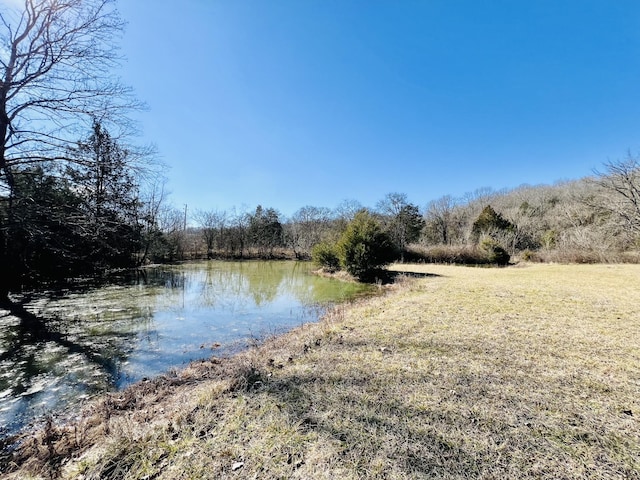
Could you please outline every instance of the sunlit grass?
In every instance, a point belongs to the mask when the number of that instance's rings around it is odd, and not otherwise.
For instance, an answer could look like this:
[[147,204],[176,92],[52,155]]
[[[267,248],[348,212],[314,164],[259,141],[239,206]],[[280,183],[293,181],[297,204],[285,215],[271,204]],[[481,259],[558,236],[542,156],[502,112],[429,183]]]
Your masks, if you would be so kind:
[[[119,478],[114,472],[126,472],[129,478],[639,478],[640,466],[640,306],[638,302],[640,267],[631,265],[538,265],[501,269],[414,265],[394,267],[430,275],[399,284],[385,295],[337,309],[318,324],[308,325],[218,365],[198,364],[181,375],[188,379],[163,399],[110,417],[110,434],[95,437],[98,445],[63,469],[68,477]],[[140,408],[148,410],[143,422]]]

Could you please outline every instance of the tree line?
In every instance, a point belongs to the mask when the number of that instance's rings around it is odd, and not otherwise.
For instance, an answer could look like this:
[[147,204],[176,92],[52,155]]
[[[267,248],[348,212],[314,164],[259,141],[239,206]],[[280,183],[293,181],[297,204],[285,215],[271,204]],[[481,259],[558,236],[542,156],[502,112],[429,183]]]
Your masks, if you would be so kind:
[[[344,201],[334,209],[311,206],[302,207],[288,218],[283,218],[275,209],[259,207],[253,212],[198,211],[193,217],[199,227],[193,229],[191,239],[192,251],[202,254],[205,250],[208,258],[220,257],[271,256],[284,249],[298,259],[308,259],[319,244],[323,257],[328,255],[330,245],[337,246],[359,212],[364,212],[389,239],[398,260],[442,262],[471,264],[488,263],[506,264],[513,256],[532,261],[590,262],[637,262],[640,237],[640,160],[629,153],[624,159],[604,163],[604,171],[597,171],[590,177],[548,185],[523,185],[516,188],[496,191],[489,188],[482,188],[458,198],[447,195],[429,202],[422,207],[409,201],[405,193],[388,193],[373,207],[365,208],[356,200]],[[334,266],[339,252],[334,251],[324,266],[330,269]],[[266,211],[269,220],[270,229],[261,229]]]
[[[5,243],[3,270],[18,283],[96,274],[115,268],[126,268],[152,262],[167,262],[198,258],[280,258],[311,259],[331,271],[342,267],[364,280],[386,263],[397,260],[466,263],[507,263],[515,254],[526,260],[579,261],[635,261],[640,229],[640,216],[637,205],[640,166],[634,157],[607,164],[605,172],[581,180],[495,191],[485,187],[458,199],[446,195],[419,208],[402,193],[388,193],[373,207],[365,208],[357,200],[346,200],[333,209],[306,205],[287,218],[272,207],[258,205],[255,209],[197,210],[187,218],[185,212],[169,205],[162,184],[145,182],[130,151],[122,145],[97,121],[85,138],[67,147],[68,162],[54,170],[41,163],[14,169],[10,195],[0,195],[0,215]],[[368,258],[357,265],[358,251],[364,249]]]
[[[604,170],[589,178],[547,186],[525,186],[498,192],[485,187],[458,199],[447,195],[420,206],[401,193],[387,193],[375,206],[366,208],[355,200],[345,200],[334,209],[306,205],[286,219],[274,207],[234,208],[227,211],[199,209],[188,219],[186,211],[170,206],[152,149],[132,143],[134,127],[128,118],[141,105],[112,73],[121,63],[115,43],[124,26],[112,0],[25,0],[22,10],[4,5],[0,10],[0,262],[0,300],[8,298],[8,291],[30,282],[97,274],[116,268],[193,258],[310,258],[314,255],[326,259],[328,268],[349,268],[361,276],[353,260],[360,257],[376,258],[371,269],[392,259],[468,263],[505,263],[516,254],[527,260],[584,261],[635,261],[640,232],[640,165],[633,155],[604,165]],[[389,245],[389,251],[375,252],[375,244]]]
[[[453,250],[457,247],[472,244],[478,239],[478,233],[495,239],[512,255],[518,255],[525,260],[577,262],[601,262],[638,261],[637,254],[640,238],[640,160],[630,153],[622,159],[606,162],[602,171],[594,171],[592,176],[576,180],[558,182],[553,185],[523,185],[513,189],[498,191],[483,188],[458,200],[448,196],[430,202],[425,209],[426,228],[421,244],[423,252],[433,251],[439,246]],[[479,230],[474,223],[489,205],[501,218]]]

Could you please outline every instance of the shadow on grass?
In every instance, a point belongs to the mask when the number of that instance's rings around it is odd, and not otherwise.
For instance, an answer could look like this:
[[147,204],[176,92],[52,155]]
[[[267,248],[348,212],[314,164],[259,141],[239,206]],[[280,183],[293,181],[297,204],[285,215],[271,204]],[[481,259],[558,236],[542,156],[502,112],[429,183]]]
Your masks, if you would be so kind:
[[424,278],[431,278],[440,277],[441,275],[437,274],[420,272],[402,271],[379,270],[360,280],[366,283],[379,284],[386,285],[395,283],[404,278],[413,278],[417,279]]
[[[454,475],[478,475],[490,465],[480,465],[481,460],[468,452],[436,427],[450,420],[443,417],[443,413],[436,410],[421,410],[405,404],[392,395],[377,395],[366,387],[374,380],[360,377],[345,378],[345,387],[333,402],[340,402],[340,407],[318,404],[318,398],[310,396],[307,392],[316,388],[321,384],[329,381],[323,377],[294,375],[268,384],[263,390],[277,397],[290,417],[305,431],[314,432],[338,446],[339,460],[346,468],[368,473],[377,460],[384,459],[386,472],[382,475],[393,476],[394,472],[402,472],[406,474],[433,477],[444,477]],[[457,424],[461,419],[455,419],[451,424]]]

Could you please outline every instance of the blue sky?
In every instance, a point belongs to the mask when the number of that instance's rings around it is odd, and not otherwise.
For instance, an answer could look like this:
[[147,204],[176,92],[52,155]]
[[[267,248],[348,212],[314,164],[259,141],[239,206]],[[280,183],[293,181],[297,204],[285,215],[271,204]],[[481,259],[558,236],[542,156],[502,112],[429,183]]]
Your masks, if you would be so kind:
[[370,207],[390,192],[404,193],[420,207],[443,195],[461,196],[480,187],[505,188],[585,177],[606,161],[624,157],[628,151],[640,154],[640,3],[636,0],[523,1],[431,0],[413,1],[285,0],[120,0],[119,9],[128,26],[121,48],[128,60],[120,75],[150,108],[137,116],[144,134],[141,140],[154,143],[167,168],[172,204],[206,210],[262,205],[289,215],[304,205],[334,207],[345,199],[354,199]]

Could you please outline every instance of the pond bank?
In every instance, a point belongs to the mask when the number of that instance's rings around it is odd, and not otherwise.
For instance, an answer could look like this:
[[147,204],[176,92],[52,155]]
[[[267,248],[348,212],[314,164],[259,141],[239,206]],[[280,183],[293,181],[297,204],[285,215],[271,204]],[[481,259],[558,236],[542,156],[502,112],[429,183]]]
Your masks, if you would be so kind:
[[341,282],[311,275],[311,264],[295,262],[235,262],[208,261],[148,268],[131,277],[118,277],[109,283],[78,288],[27,292],[4,310],[0,307],[0,438],[15,433],[44,414],[76,409],[89,398],[107,391],[119,390],[144,378],[151,378],[195,360],[216,356],[228,356],[265,335],[271,335],[317,319],[328,305],[365,293],[373,287]]
[[632,265],[535,265],[504,269],[486,269],[425,265],[397,267],[431,275],[390,287],[388,294],[337,307],[319,323],[306,325],[231,358],[195,363],[175,374],[142,383],[93,404],[87,415],[64,429],[53,428],[26,440],[15,458],[22,468],[6,478],[25,478],[27,473],[42,477],[81,478],[425,478],[638,478],[640,442],[640,344],[640,308],[637,304],[640,267]]

